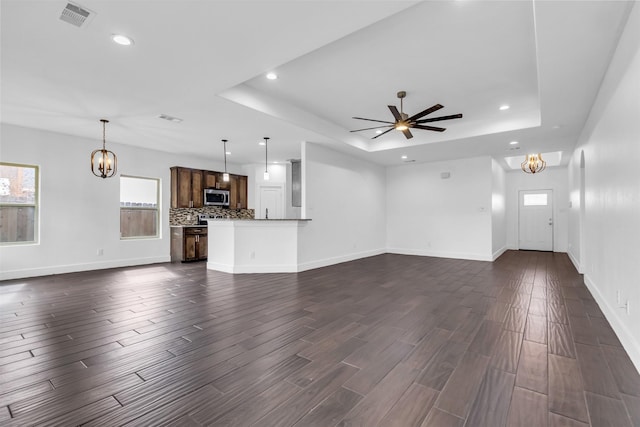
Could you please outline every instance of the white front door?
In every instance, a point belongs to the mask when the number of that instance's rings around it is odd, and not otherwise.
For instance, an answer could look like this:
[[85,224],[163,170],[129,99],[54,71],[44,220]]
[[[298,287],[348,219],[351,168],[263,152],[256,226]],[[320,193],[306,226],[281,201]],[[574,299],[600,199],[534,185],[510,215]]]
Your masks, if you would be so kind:
[[553,221],[552,190],[528,190],[519,192],[519,249],[546,251],[553,251]]
[[283,219],[283,188],[280,186],[260,186],[259,212],[256,212],[256,218],[267,219]]

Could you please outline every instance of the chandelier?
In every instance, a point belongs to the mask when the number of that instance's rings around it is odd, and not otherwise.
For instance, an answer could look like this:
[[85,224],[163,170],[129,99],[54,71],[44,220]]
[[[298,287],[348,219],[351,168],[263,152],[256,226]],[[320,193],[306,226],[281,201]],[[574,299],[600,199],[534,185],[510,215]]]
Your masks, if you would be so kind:
[[98,177],[105,178],[113,177],[117,171],[117,156],[113,152],[108,150],[105,148],[106,142],[106,123],[110,122],[105,119],[101,119],[103,126],[103,144],[102,149],[94,150],[91,154],[91,170],[94,175]]
[[526,154],[525,161],[521,163],[521,167],[524,172],[532,174],[538,173],[542,171],[546,168],[546,161],[543,160],[541,154],[540,153],[536,154]]

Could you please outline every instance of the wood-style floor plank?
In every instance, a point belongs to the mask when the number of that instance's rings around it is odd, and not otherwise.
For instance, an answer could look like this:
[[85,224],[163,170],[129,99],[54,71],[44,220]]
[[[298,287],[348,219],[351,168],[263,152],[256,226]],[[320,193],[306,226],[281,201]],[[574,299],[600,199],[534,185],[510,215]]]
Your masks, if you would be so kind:
[[520,358],[517,370],[516,383],[517,386],[544,394],[548,394],[548,375],[547,352],[547,346],[531,341],[524,340],[522,345]]
[[453,415],[433,407],[421,427],[463,427],[465,423],[465,419],[457,417]]
[[576,348],[581,371],[590,373],[583,376],[584,384],[584,390],[616,399],[620,398],[618,389],[606,363],[600,347],[585,345],[577,343]]
[[589,422],[583,394],[584,392],[581,374],[578,363],[575,359],[549,354],[549,410],[556,413],[584,422]]
[[477,395],[469,414],[467,421],[467,425],[490,426],[502,426],[506,424],[507,418],[516,375],[489,367],[481,384]]
[[547,396],[546,395],[515,386],[511,399],[508,418],[506,424],[509,427],[515,427],[530,426],[543,427],[547,425],[548,421]]
[[341,387],[326,399],[309,412],[294,425],[297,427],[318,427],[333,426],[338,422],[355,406],[359,403],[363,396],[350,390]]
[[621,400],[611,398],[588,392],[585,393],[590,418],[592,425],[597,426],[631,427],[632,425],[624,406]]
[[443,389],[435,406],[444,411],[465,419],[474,400],[490,361],[489,357],[473,352],[468,351],[464,355]]
[[489,262],[386,254],[294,274],[262,274],[234,275],[207,270],[204,263],[161,264],[74,273],[0,282],[0,425],[47,425],[294,426],[518,426],[557,426],[640,425],[640,376],[566,254],[508,250],[496,262]]
[[414,426],[420,425],[430,411],[438,396],[438,392],[432,389],[413,383],[390,410],[380,423],[381,426],[395,427]]

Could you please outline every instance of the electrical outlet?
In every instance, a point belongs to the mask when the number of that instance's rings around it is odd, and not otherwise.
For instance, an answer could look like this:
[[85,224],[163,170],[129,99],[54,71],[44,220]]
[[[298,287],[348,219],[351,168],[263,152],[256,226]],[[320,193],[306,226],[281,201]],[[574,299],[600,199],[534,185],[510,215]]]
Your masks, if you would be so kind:
[[255,251],[252,251],[250,254],[250,259],[255,259]]
[[97,254],[98,256],[102,256],[104,255],[104,251],[103,248],[98,248],[97,250]]

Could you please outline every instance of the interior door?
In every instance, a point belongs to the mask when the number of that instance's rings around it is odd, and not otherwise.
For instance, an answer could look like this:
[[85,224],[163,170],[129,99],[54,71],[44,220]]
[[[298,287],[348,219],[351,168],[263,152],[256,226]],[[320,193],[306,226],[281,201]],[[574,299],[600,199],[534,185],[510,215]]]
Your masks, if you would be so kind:
[[519,249],[545,251],[553,251],[553,221],[552,190],[528,190],[519,192]]
[[257,218],[265,219],[268,215],[268,219],[283,219],[283,188],[280,186],[260,186],[260,208],[256,215]]

